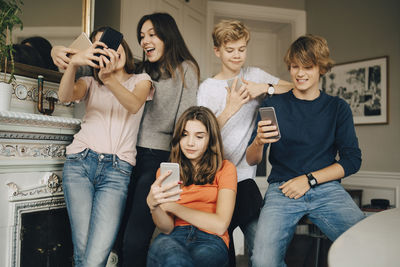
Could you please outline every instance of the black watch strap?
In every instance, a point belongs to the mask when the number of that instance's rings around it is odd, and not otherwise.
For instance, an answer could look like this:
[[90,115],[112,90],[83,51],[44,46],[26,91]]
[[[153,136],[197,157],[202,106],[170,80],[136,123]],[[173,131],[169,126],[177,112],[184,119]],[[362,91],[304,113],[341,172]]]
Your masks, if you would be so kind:
[[308,182],[311,188],[314,188],[317,184],[318,186],[318,183],[316,179],[312,174],[313,173],[310,173],[306,174],[306,175],[308,179]]

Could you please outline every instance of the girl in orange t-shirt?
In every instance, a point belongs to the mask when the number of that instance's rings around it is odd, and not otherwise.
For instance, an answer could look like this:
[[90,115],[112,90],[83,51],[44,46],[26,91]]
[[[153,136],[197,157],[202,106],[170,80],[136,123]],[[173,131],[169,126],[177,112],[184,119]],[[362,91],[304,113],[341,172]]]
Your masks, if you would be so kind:
[[[160,176],[158,171],[156,180],[153,184],[147,198],[147,203],[152,213],[153,221],[162,233],[154,240],[148,253],[147,266],[224,266],[228,265],[228,251],[229,237],[227,231],[233,212],[235,203],[237,180],[236,167],[230,162],[223,159],[223,149],[219,126],[214,115],[208,108],[195,106],[186,110],[178,120],[172,139],[171,162],[180,163],[180,181],[162,185],[162,181],[169,176],[170,172]],[[180,199],[176,202],[166,198],[180,194]],[[168,192],[166,191],[181,183],[181,189]]]

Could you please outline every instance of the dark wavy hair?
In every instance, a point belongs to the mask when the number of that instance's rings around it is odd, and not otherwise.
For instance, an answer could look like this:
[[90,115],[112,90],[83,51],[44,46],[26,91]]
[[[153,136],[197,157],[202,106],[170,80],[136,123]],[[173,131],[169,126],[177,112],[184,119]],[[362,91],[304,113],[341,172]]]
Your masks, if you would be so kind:
[[38,36],[34,36],[23,40],[21,43],[22,44],[28,45],[36,49],[42,59],[43,63],[43,67],[49,69],[56,71],[58,71],[57,67],[54,63],[51,57],[51,53],[52,47],[51,43],[46,39],[42,37]]
[[137,39],[140,45],[141,39],[141,30],[144,23],[148,20],[152,22],[155,32],[159,39],[163,41],[164,45],[164,53],[158,61],[152,63],[145,59],[145,53],[143,50],[143,57],[142,61],[139,65],[138,69],[141,73],[144,71],[150,75],[152,79],[157,81],[161,78],[161,74],[164,72],[170,77],[175,78],[175,70],[177,67],[180,72],[184,84],[184,78],[182,64],[183,61],[190,61],[196,69],[198,78],[200,77],[200,72],[198,64],[190,52],[186,45],[175,21],[173,17],[166,13],[154,13],[143,16],[140,20],[137,26]]
[[[223,159],[223,144],[219,126],[216,118],[213,112],[208,108],[201,106],[192,106],[185,111],[179,118],[174,131],[171,143],[172,145],[170,159],[171,162],[180,163],[180,177],[184,185],[187,186],[193,184],[199,185],[210,184],[213,182],[217,171],[221,168]],[[206,151],[204,153],[197,166],[193,166],[191,162],[183,153],[180,146],[180,141],[183,136],[187,122],[191,120],[196,120],[201,122],[206,128],[209,139]]]
[[[132,74],[136,72],[135,71],[136,67],[135,67],[133,54],[127,43],[123,37],[121,44],[124,50],[126,56],[126,60],[125,64],[124,69],[128,74]],[[102,33],[109,27],[107,26],[102,26],[93,31],[90,35],[90,39],[93,43],[95,41],[95,37],[97,33],[102,32]],[[98,75],[99,69],[93,68],[93,75],[95,79],[95,80],[101,84],[103,84]]]

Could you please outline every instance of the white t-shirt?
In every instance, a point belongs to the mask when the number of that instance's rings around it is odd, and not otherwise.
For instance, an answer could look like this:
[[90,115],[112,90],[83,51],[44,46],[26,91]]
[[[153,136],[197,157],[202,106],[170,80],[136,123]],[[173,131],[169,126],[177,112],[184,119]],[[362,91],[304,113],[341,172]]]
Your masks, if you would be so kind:
[[[239,182],[249,178],[255,178],[256,166],[249,166],[246,160],[246,151],[248,143],[252,133],[257,114],[257,109],[264,95],[258,98],[250,101],[241,107],[239,111],[234,114],[225,124],[221,131],[223,141],[225,158],[235,164],[237,169],[238,181]],[[226,106],[226,100],[227,92],[225,87],[227,87],[227,80],[220,80],[212,78],[208,78],[200,85],[197,96],[198,105],[208,107],[218,117]],[[256,67],[242,68],[240,76],[247,80],[258,83],[265,83],[278,84],[279,78],[275,77]]]

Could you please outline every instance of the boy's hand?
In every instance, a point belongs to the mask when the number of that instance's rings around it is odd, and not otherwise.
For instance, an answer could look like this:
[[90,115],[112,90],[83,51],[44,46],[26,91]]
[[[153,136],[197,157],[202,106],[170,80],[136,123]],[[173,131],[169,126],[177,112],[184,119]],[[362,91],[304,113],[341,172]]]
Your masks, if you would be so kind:
[[278,141],[280,139],[275,138],[273,138],[279,134],[275,125],[272,125],[270,120],[266,121],[258,121],[257,134],[254,141],[257,145],[263,145],[267,143],[274,143]]
[[257,98],[259,96],[266,93],[268,88],[268,84],[257,83],[250,81],[242,79],[242,81],[245,85],[251,99]]
[[227,87],[226,88],[227,92],[226,101],[226,106],[230,111],[232,115],[236,113],[240,108],[250,100],[250,97],[247,90],[245,85],[244,84],[237,90],[232,88],[235,88],[236,88],[237,80],[239,78],[235,78],[231,88]]
[[297,199],[303,196],[310,188],[310,186],[308,182],[308,179],[305,174],[300,176],[296,177],[286,182],[279,187],[284,195],[292,199]]

